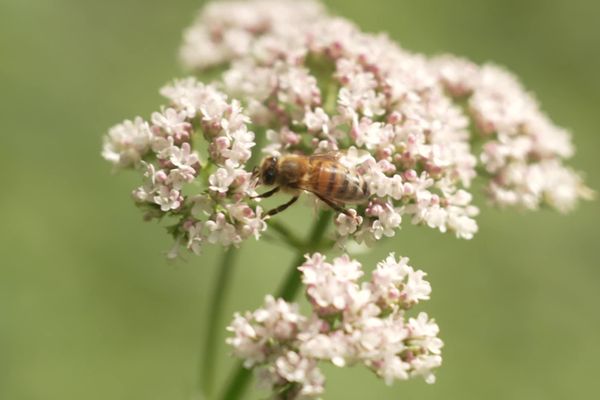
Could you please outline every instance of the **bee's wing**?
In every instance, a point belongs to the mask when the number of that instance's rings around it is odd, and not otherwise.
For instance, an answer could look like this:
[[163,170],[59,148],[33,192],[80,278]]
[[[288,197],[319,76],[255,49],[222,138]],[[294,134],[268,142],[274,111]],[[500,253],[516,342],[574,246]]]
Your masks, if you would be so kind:
[[302,190],[313,193],[316,191],[314,189],[308,180],[303,179],[295,183],[294,184],[294,188]]
[[311,187],[303,187],[302,185],[298,185],[299,188],[305,191],[310,193],[315,196],[319,199],[332,207],[332,208],[337,209],[343,206],[343,203],[338,200],[337,200],[325,195],[322,193],[315,190]]
[[319,161],[338,161],[342,154],[340,151],[331,151],[326,153],[314,154],[309,156],[309,160],[310,162]]

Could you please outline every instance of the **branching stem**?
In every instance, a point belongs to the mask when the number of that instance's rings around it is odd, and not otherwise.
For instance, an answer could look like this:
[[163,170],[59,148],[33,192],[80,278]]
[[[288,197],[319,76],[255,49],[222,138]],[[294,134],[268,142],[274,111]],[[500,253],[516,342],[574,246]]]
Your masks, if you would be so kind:
[[[292,301],[298,293],[301,283],[301,277],[297,267],[303,263],[305,253],[321,248],[323,239],[327,229],[328,225],[332,218],[332,210],[320,211],[318,218],[313,226],[309,235],[303,245],[299,247],[291,265],[285,278],[277,293],[276,297],[281,298],[287,301]],[[250,381],[251,375],[251,371],[243,367],[241,362],[235,368],[228,385],[225,389],[221,398],[223,400],[236,400],[241,397]]]
[[220,264],[217,271],[217,275],[210,302],[207,324],[208,331],[205,339],[203,351],[204,357],[199,358],[202,363],[200,366],[200,378],[199,385],[206,398],[211,398],[214,386],[214,375],[217,368],[217,358],[215,357],[217,348],[217,341],[223,329],[221,325],[224,304],[231,281],[230,277],[233,271],[235,263],[235,258],[237,251],[232,245],[225,252],[222,256]]

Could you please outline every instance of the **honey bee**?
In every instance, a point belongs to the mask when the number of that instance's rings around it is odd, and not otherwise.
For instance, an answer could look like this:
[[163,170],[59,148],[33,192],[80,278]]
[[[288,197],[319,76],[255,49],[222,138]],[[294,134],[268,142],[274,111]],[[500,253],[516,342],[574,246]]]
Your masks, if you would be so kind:
[[265,216],[272,216],[283,211],[297,201],[303,190],[311,193],[336,211],[351,215],[342,205],[349,204],[360,204],[366,202],[370,196],[367,184],[362,176],[349,170],[339,162],[340,153],[328,153],[308,156],[303,155],[289,154],[278,157],[270,156],[263,159],[259,167],[254,170],[254,177],[258,179],[259,184],[270,186],[275,185],[275,188],[253,198],[267,198],[281,190],[293,196],[289,201],[267,212]]

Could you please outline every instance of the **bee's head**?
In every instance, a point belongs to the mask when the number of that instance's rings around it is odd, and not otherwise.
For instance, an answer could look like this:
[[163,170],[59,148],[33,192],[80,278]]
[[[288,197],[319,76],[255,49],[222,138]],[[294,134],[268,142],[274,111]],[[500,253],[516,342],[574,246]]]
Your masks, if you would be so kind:
[[277,165],[278,157],[270,156],[263,159],[257,172],[258,177],[261,183],[265,185],[272,185],[275,183],[277,175]]

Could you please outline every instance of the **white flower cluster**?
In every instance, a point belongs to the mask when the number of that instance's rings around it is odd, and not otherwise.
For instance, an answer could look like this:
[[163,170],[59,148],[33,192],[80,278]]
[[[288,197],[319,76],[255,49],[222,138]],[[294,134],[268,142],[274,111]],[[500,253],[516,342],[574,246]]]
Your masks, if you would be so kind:
[[368,282],[358,283],[363,274],[360,263],[345,256],[326,262],[323,255],[314,253],[299,268],[313,312],[308,318],[299,313],[297,305],[267,295],[264,307],[244,314],[236,314],[228,330],[234,334],[227,341],[233,348],[234,354],[243,359],[247,368],[254,368],[261,382],[275,393],[287,392],[289,398],[312,398],[323,394],[324,378],[318,367],[318,361],[327,361],[338,367],[362,363],[391,385],[394,380],[404,380],[421,375],[429,384],[435,381],[433,370],[442,364],[441,349],[444,343],[438,338],[439,328],[423,311],[415,317],[407,317],[405,311],[420,301],[429,299],[431,286],[424,278],[426,274],[409,266],[407,258],[396,259],[393,253],[379,263]]
[[[239,244],[242,240],[253,236],[257,238],[267,227],[261,216],[261,207],[246,203],[248,196],[255,194],[250,184],[251,173],[244,169],[254,145],[254,133],[248,130],[249,118],[243,113],[239,102],[227,100],[226,96],[211,86],[206,86],[191,77],[164,87],[161,92],[170,102],[169,106],[153,113],[149,123],[138,117],[133,121],[126,121],[110,129],[104,140],[103,156],[117,167],[139,169],[143,174],[146,182],[132,192],[135,202],[146,211],[146,218],[160,218],[166,215],[178,219],[169,229],[179,243],[187,243],[187,248],[198,254],[204,242],[217,243],[226,246]],[[208,143],[206,160],[202,161],[197,151],[203,139]]]
[[490,178],[487,190],[490,199],[496,204],[502,206],[515,206],[527,209],[537,209],[542,203],[565,213],[572,210],[580,198],[590,198],[593,192],[584,185],[579,174],[562,164],[563,160],[572,156],[574,151],[569,132],[557,126],[541,111],[535,98],[523,88],[515,76],[501,67],[489,64],[480,67],[466,60],[452,56],[442,56],[432,61],[443,84],[455,98],[465,99],[468,105],[467,110],[484,142],[480,159]]
[[[592,195],[578,174],[561,163],[574,152],[568,132],[554,125],[512,75],[493,65],[480,66],[452,56],[432,58],[405,51],[385,36],[365,33],[345,19],[329,16],[319,2],[311,0],[251,0],[208,3],[185,34],[180,56],[188,67],[201,71],[221,72],[214,84],[205,86],[191,78],[175,82],[161,91],[172,103],[147,122],[139,118],[113,127],[106,137],[102,156],[119,167],[144,167],[147,182],[133,194],[153,218],[167,213],[181,218],[173,231],[178,241],[198,253],[202,242],[236,245],[249,236],[258,237],[265,228],[260,207],[248,196],[254,194],[249,170],[257,165],[245,166],[253,152],[255,164],[259,155],[335,153],[348,170],[365,178],[371,196],[365,205],[343,204],[347,212],[336,215],[335,222],[340,244],[347,238],[370,244],[384,237],[393,237],[404,221],[455,234],[458,238],[471,239],[478,229],[475,217],[479,211],[472,203],[471,184],[478,172],[487,180],[487,192],[493,203],[535,209],[544,203],[564,212],[572,209],[578,200]],[[208,141],[208,158],[202,162],[196,153],[205,148],[201,135]]]
[[211,67],[245,55],[250,51],[254,38],[265,32],[285,31],[292,27],[310,22],[324,14],[324,10],[321,4],[315,1],[273,0],[263,0],[245,1],[226,2],[228,3],[214,2],[208,3],[198,15],[195,22],[184,33],[184,41],[180,53],[182,61],[187,67],[200,68]]
[[[182,53],[188,66],[198,69],[220,66],[223,70],[221,86],[225,92],[243,101],[253,121],[265,134],[267,142],[261,149],[265,154],[340,152],[347,167],[366,177],[372,195],[369,203],[335,217],[338,234],[370,243],[385,236],[393,236],[404,219],[445,232],[451,231],[461,238],[470,239],[478,231],[474,217],[479,213],[468,190],[474,177],[478,160],[471,147],[470,122],[482,129],[486,141],[481,160],[490,180],[488,192],[497,205],[522,205],[533,209],[543,201],[563,211],[571,208],[578,199],[587,193],[578,175],[562,165],[560,159],[573,153],[568,134],[553,125],[513,77],[499,68],[487,65],[480,67],[466,61],[445,57],[431,59],[405,51],[384,36],[364,33],[344,19],[328,16],[317,2],[259,0],[248,2],[217,2],[205,9],[186,35]],[[462,105],[462,97],[470,95],[468,111]],[[214,52],[214,57],[192,57],[207,51]],[[244,37],[241,48],[232,38]]]

